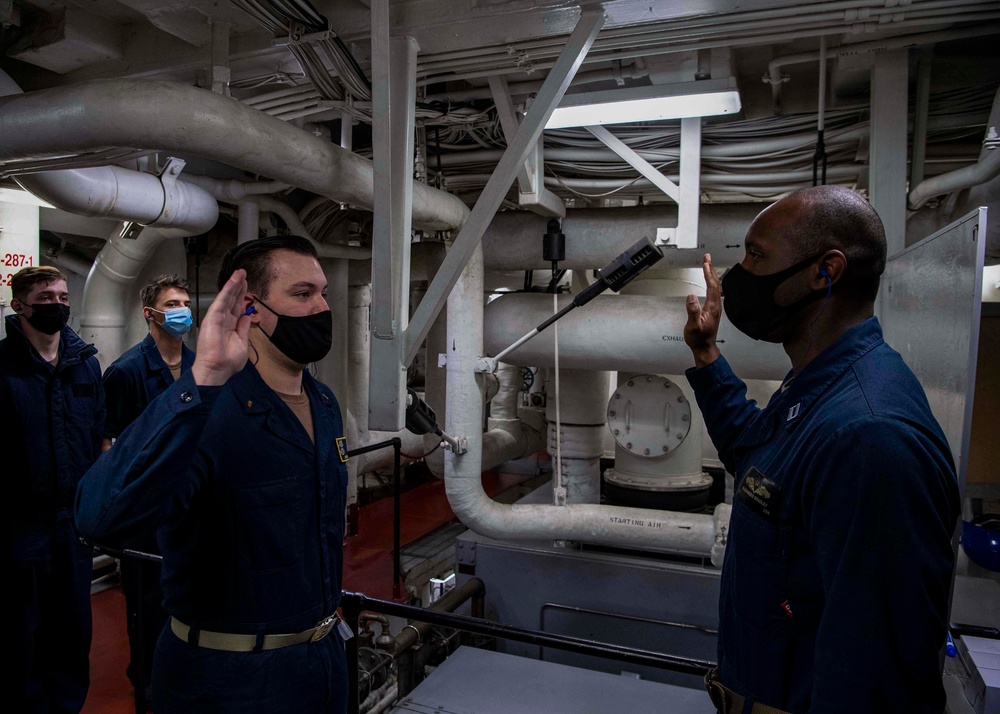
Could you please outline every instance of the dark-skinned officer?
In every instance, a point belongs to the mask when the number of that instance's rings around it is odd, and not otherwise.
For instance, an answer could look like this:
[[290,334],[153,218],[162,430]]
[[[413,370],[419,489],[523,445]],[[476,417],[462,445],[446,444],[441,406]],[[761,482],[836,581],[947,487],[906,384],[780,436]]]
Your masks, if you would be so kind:
[[[746,257],[719,281],[708,254],[703,261],[708,294],[703,306],[694,295],[687,298],[688,322],[684,333],[697,365],[687,374],[723,463],[736,480],[731,524],[721,581],[718,669],[705,678],[715,705],[724,714],[896,712],[941,714],[946,704],[938,658],[946,637],[948,597],[953,560],[951,540],[960,508],[953,458],[919,383],[898,354],[885,343],[873,307],[887,256],[881,219],[862,197],[845,187],[825,186],[795,192],[764,210],[752,223],[745,239]],[[736,328],[753,338],[783,344],[792,368],[764,409],[746,399],[745,386],[721,355],[715,341],[722,310]]]

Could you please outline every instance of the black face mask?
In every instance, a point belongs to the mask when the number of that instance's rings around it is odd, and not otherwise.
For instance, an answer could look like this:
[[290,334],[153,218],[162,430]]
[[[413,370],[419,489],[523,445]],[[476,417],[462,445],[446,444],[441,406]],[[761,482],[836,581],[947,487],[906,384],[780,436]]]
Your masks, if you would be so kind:
[[67,324],[70,314],[70,306],[60,303],[47,303],[43,304],[31,304],[32,313],[31,317],[24,317],[30,325],[41,333],[52,335],[58,332]]
[[774,293],[778,286],[819,258],[822,253],[803,260],[779,272],[766,275],[755,275],[747,271],[739,263],[730,269],[722,279],[723,305],[726,315],[730,321],[739,331],[756,340],[764,338],[806,305],[825,296],[823,292],[815,292],[788,306],[777,305],[774,301]]
[[332,311],[328,310],[305,316],[289,316],[279,314],[257,297],[259,303],[276,315],[278,319],[272,334],[267,336],[277,349],[294,362],[303,365],[319,361],[328,354],[332,345]]

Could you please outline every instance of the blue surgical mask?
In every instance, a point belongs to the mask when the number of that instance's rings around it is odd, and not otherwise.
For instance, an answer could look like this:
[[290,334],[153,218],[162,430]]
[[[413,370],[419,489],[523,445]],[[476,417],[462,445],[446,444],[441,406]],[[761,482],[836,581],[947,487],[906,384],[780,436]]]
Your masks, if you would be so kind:
[[149,308],[154,312],[158,312],[164,315],[164,320],[158,323],[167,333],[177,338],[181,337],[188,332],[192,324],[192,313],[189,307],[180,307],[176,308],[170,308],[165,311],[156,310],[153,308]]

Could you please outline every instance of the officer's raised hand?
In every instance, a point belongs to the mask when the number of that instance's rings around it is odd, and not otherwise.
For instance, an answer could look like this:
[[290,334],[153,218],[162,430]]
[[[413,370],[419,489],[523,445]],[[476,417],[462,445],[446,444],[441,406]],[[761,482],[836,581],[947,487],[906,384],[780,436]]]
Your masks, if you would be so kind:
[[232,376],[242,370],[247,360],[248,335],[251,321],[249,316],[244,314],[244,299],[247,289],[246,272],[241,268],[233,273],[209,308],[201,324],[198,337],[197,354],[191,371],[197,385],[204,386],[218,386],[223,384]]
[[688,318],[684,330],[685,342],[692,351],[695,361],[696,367],[700,368],[712,363],[720,356],[716,341],[722,309],[722,294],[720,280],[712,264],[710,253],[703,256],[703,267],[706,283],[706,298],[703,306],[695,294],[687,295],[686,306]]

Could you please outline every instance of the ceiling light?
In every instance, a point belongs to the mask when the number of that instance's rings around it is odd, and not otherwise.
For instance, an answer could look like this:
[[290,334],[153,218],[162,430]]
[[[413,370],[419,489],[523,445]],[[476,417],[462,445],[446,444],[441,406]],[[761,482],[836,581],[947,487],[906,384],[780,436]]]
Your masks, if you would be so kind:
[[546,125],[546,129],[662,120],[738,113],[742,107],[735,77],[715,80],[704,80],[665,85],[656,85],[565,95]]

